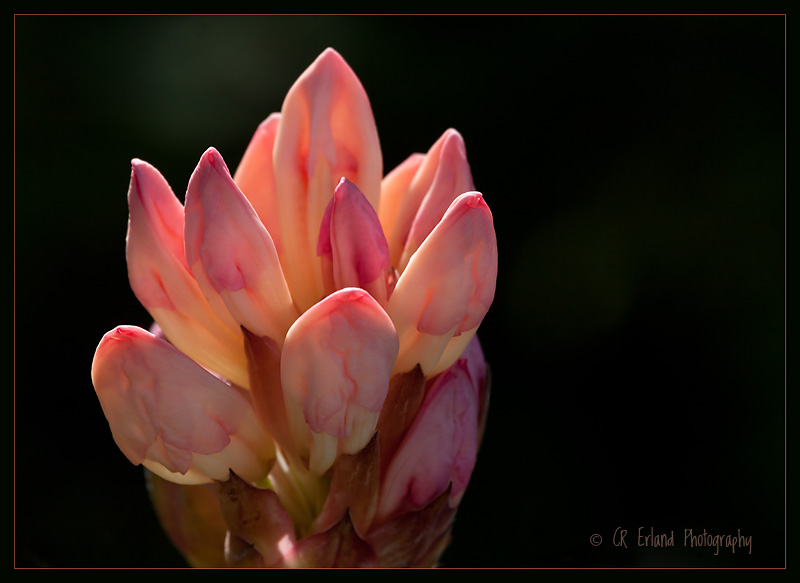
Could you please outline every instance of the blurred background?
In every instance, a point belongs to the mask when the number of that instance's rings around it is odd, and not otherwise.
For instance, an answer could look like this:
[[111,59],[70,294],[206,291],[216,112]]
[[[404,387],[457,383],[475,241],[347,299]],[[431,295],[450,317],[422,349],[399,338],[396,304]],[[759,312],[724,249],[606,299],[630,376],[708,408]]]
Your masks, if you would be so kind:
[[[186,565],[161,532],[149,504],[142,475],[116,448],[92,387],[89,367],[102,334],[121,323],[148,327],[151,320],[129,289],[125,264],[126,198],[132,157],[155,164],[180,197],[204,149],[214,145],[234,170],[258,123],[277,110],[292,83],[328,45],[337,49],[355,70],[371,99],[388,172],[413,152],[425,152],[448,127],[458,128],[465,140],[474,180],[493,211],[498,240],[500,264],[496,298],[479,334],[494,375],[486,437],[442,564],[451,567],[784,567],[785,547],[785,17],[781,16],[14,16],[14,530],[16,567],[180,567]],[[752,549],[683,548],[686,530],[752,536]],[[675,533],[675,548],[637,548],[638,528]],[[628,530],[627,548],[612,544],[616,528]]]

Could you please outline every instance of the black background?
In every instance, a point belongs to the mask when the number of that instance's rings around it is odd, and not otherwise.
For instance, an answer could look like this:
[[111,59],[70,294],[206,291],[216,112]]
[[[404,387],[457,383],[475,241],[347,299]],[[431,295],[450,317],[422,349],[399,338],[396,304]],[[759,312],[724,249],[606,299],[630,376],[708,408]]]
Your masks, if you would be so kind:
[[[494,216],[499,248],[497,297],[479,333],[493,372],[493,394],[486,435],[443,567],[784,567],[785,548],[785,17],[779,16],[193,16],[16,16],[14,20],[14,526],[16,567],[179,567],[185,565],[161,532],[147,500],[141,469],[130,465],[114,444],[91,384],[90,364],[101,335],[120,323],[148,327],[150,320],[129,289],[125,267],[126,197],[132,157],[142,158],[161,170],[180,197],[202,152],[213,144],[234,170],[257,124],[279,107],[294,79],[329,45],[337,49],[352,66],[370,96],[388,171],[414,151],[424,152],[450,126],[464,136],[477,189],[483,192]],[[752,536],[752,553],[683,548],[683,529]],[[636,531],[675,532],[675,548],[638,548]],[[618,526],[628,531],[628,548],[614,547],[611,537]],[[592,533],[604,537],[600,547],[589,544]]]

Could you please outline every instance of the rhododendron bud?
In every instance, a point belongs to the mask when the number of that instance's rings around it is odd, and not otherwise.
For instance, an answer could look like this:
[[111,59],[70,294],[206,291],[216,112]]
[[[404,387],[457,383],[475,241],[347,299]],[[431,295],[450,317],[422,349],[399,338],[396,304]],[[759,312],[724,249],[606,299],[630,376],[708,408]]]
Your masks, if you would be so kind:
[[378,510],[378,518],[384,518],[397,512],[421,509],[451,484],[450,497],[455,503],[459,501],[466,487],[474,465],[477,451],[478,397],[479,390],[469,374],[466,361],[460,361],[439,375],[426,391],[426,397],[411,427],[387,469]]
[[[408,265],[398,280],[387,309],[396,326],[402,344],[396,367],[397,372],[407,371],[419,364],[426,375],[432,375],[448,367],[463,350],[485,315],[494,297],[497,268],[497,250],[491,213],[480,192],[463,193],[452,203],[442,219],[412,257]],[[460,346],[460,350],[445,353],[450,342]]]
[[268,232],[247,200],[232,179],[222,158],[215,149],[210,148],[203,156],[189,183],[186,200],[186,246],[187,260],[198,281],[207,282],[204,291],[208,297],[219,295],[230,313],[238,324],[260,335],[281,341],[297,314],[293,301],[285,282],[275,247]]
[[120,326],[103,336],[92,364],[92,380],[115,442],[131,463],[145,465],[151,498],[162,527],[191,566],[206,567],[435,567],[449,542],[455,513],[470,481],[485,426],[490,376],[476,333],[494,297],[497,268],[497,245],[491,213],[482,193],[475,191],[462,135],[447,129],[425,154],[414,154],[383,178],[381,150],[369,100],[358,78],[339,54],[327,48],[289,90],[280,112],[269,115],[256,130],[233,177],[219,151],[210,147],[200,157],[181,204],[157,169],[138,159],[132,162],[127,257],[131,287],[155,321],[151,333],[135,326]]
[[254,481],[267,473],[274,457],[274,447],[256,419],[247,394],[222,382],[170,345],[144,330],[129,326],[119,327],[105,335],[97,350],[92,375],[97,394],[108,418],[116,443],[131,462],[142,464],[157,474],[181,483],[201,483],[227,480],[230,468]]
[[273,158],[279,210],[283,231],[285,268],[292,293],[301,310],[306,310],[324,294],[316,248],[321,220],[336,185],[343,176],[356,185],[376,209],[379,203],[382,168],[382,157],[375,123],[367,96],[358,78],[337,52],[329,49],[322,53],[290,89],[283,104]]
[[392,321],[376,301],[362,289],[346,288],[328,296],[303,314],[289,330],[282,352],[281,370],[288,417],[302,453],[308,447],[312,472],[321,475],[331,466],[338,452],[356,453],[372,438],[388,388],[389,381],[399,346]]
[[381,212],[391,250],[392,262],[400,271],[404,270],[410,258],[441,219],[445,212],[456,197],[474,189],[463,138],[456,130],[448,129],[423,157],[405,162],[410,167],[404,172],[397,172],[387,176],[383,183],[384,195],[381,200]]
[[316,254],[323,258],[323,275],[328,293],[347,287],[359,287],[369,292],[382,306],[386,306],[391,285],[392,270],[389,259],[388,246],[376,212],[356,186],[343,177],[337,187],[323,217]]
[[184,209],[161,174],[150,165],[140,160],[134,160],[128,196],[130,213],[127,242],[127,257],[129,277],[133,291],[175,346],[202,365],[243,386],[249,382],[244,369],[246,365],[239,328],[221,304],[216,309],[209,303],[189,269],[184,253]]

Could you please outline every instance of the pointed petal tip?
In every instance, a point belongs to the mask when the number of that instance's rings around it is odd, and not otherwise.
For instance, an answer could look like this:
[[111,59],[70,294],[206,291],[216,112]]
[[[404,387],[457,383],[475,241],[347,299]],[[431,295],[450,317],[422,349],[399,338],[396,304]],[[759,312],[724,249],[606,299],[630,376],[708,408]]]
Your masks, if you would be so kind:
[[461,141],[463,144],[464,140],[462,134],[458,130],[454,128],[448,128],[443,134],[445,142],[452,140]]
[[145,161],[138,158],[133,158],[131,161],[131,189],[134,188],[141,189],[140,181],[144,181],[153,176],[161,177],[160,172],[152,165]]
[[344,58],[342,56],[338,51],[331,47],[327,47],[327,48],[323,50],[317,58],[316,61],[321,62],[326,62],[339,61],[344,62]]
[[350,66],[339,52],[329,46],[317,56],[301,77],[319,69],[344,69],[352,71]]
[[206,150],[201,158],[201,163],[204,162],[212,167],[217,173],[222,174],[229,173],[227,166],[222,156],[217,149],[212,146]]
[[451,156],[462,159],[461,164],[467,164],[467,168],[466,172],[468,172],[468,164],[466,160],[466,145],[463,137],[457,130],[450,128],[443,135],[442,156]]
[[478,209],[482,209],[491,215],[491,211],[482,193],[477,191],[471,191],[463,194],[457,198],[464,198],[464,202],[471,208]]
[[341,189],[352,187],[355,187],[352,182],[349,181],[346,177],[342,176],[339,181],[335,189],[334,194]]
[[112,349],[115,341],[126,341],[132,344],[135,332],[133,326],[120,325],[105,333],[101,339],[96,349],[94,359],[92,365],[92,376],[94,377],[103,357],[107,355],[108,351]]
[[258,126],[257,130],[262,131],[270,129],[280,118],[280,112],[273,112],[265,119]]

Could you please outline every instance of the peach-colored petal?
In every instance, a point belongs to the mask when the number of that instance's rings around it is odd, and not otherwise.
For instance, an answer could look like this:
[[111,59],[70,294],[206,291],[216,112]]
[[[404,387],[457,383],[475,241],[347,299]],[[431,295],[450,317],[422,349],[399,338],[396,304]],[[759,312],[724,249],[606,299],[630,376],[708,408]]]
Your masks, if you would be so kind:
[[470,192],[459,196],[451,205],[440,222],[412,257],[406,269],[400,277],[388,304],[387,310],[396,326],[401,346],[396,365],[395,372],[406,372],[419,364],[426,376],[430,375],[435,365],[440,370],[448,367],[459,355],[449,351],[450,362],[439,361],[452,338],[464,333],[473,333],[484,317],[494,297],[497,271],[497,248],[491,213],[480,193]]
[[[452,202],[458,196],[474,189],[471,173],[462,136],[455,129],[449,129],[435,142],[417,168],[412,179],[407,183],[406,192],[400,197],[392,220],[388,220],[388,211],[381,219],[387,227],[387,238],[391,252],[392,264],[401,274],[410,257],[438,223]],[[384,188],[388,180],[388,175],[384,182]]]
[[260,480],[268,472],[275,454],[271,439],[262,429],[246,393],[219,380],[171,345],[139,327],[120,326],[106,334],[97,348],[92,369],[93,383],[116,443],[133,464],[142,464],[163,478],[182,483],[203,483],[212,480],[227,480],[230,468],[250,481]]
[[197,280],[206,283],[204,293],[212,298],[217,293],[235,320],[256,335],[272,338],[280,345],[287,330],[296,317],[297,313],[283,275],[276,250],[269,234],[251,206],[231,177],[220,154],[211,147],[203,156],[191,178],[186,197],[186,247],[187,259]]
[[384,308],[388,300],[387,285],[391,271],[387,244],[376,212],[356,186],[343,177],[338,185],[325,213],[320,230],[317,252],[323,259],[323,269],[330,269],[330,275],[324,274],[324,280],[329,281],[327,293],[347,287],[360,287],[368,292]]
[[378,208],[382,170],[382,158],[377,131],[368,98],[358,78],[340,55],[332,49],[326,49],[298,79],[289,91],[283,105],[274,150],[275,182],[282,228],[283,251],[282,259],[292,294],[300,310],[304,311],[320,299],[324,292],[319,260],[315,252],[321,220],[337,183],[344,177],[356,184],[373,206]]
[[252,205],[258,216],[270,234],[279,256],[281,252],[281,233],[275,189],[273,163],[273,149],[279,121],[280,114],[274,113],[260,124],[253,136],[233,177],[235,182]]
[[406,199],[411,183],[427,155],[420,153],[414,153],[386,175],[382,181],[381,188],[381,196],[379,210],[379,216],[390,251],[390,261],[393,266],[398,265],[402,252],[403,247],[400,235],[394,235],[395,226],[397,222],[397,217]]
[[287,335],[282,354],[281,373],[289,421],[299,442],[309,449],[311,470],[320,475],[332,464],[337,453],[355,453],[368,443],[374,432],[380,411],[387,393],[390,376],[398,349],[398,341],[393,324],[379,304],[366,291],[355,288],[345,288],[330,295],[307,311],[296,321]]
[[469,373],[465,359],[459,361],[437,377],[428,390],[422,406],[410,430],[391,462],[386,472],[380,497],[376,520],[381,521],[397,513],[422,508],[452,484],[450,496],[451,504],[455,505],[460,501],[473,469],[477,452],[478,394]]
[[245,356],[238,326],[223,307],[215,311],[209,304],[188,267],[184,253],[184,209],[161,174],[151,165],[136,159],[132,161],[132,172],[128,196],[130,213],[127,242],[127,258],[129,278],[134,293],[158,324],[171,343],[202,365],[241,386],[247,387],[248,381]]
[[479,326],[475,326],[452,337],[445,346],[437,362],[429,369],[428,376],[432,377],[441,372],[447,368],[460,357],[466,348],[475,337]]
[[[416,198],[416,191],[425,189],[425,193],[417,211],[404,244],[403,253],[397,268],[402,274],[411,256],[439,222],[456,197],[474,189],[471,173],[462,136],[456,131],[451,129],[446,132],[434,146],[433,151],[428,158],[429,163],[424,165],[412,184],[410,200]],[[436,163],[434,175],[430,181],[428,166]],[[436,149],[437,144],[441,144],[440,148]]]

